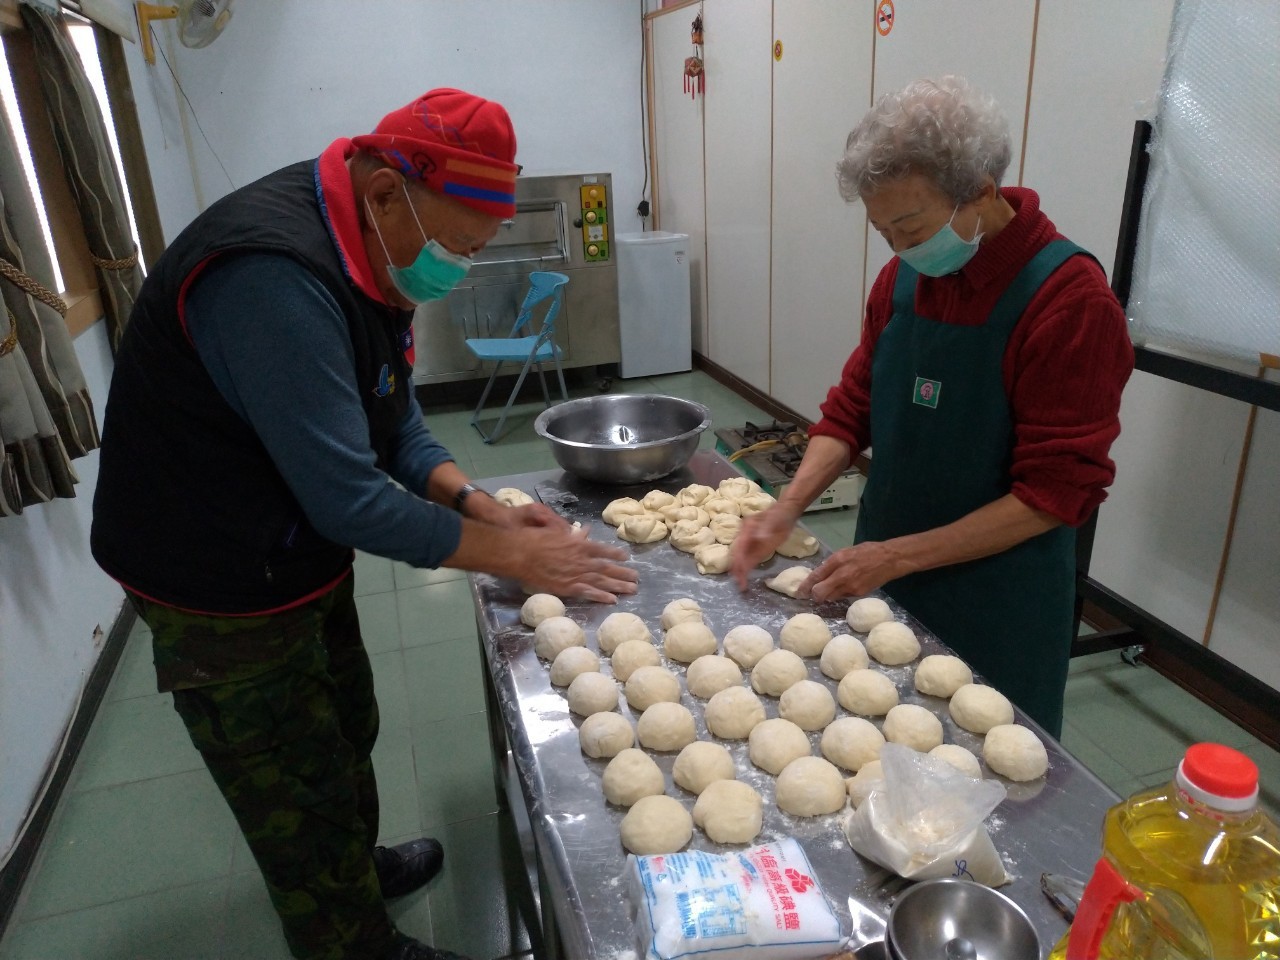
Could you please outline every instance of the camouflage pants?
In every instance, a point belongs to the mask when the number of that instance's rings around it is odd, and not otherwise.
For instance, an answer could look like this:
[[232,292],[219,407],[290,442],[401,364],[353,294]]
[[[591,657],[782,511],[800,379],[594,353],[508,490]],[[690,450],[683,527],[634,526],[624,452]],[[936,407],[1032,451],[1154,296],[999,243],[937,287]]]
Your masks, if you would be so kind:
[[192,614],[131,597],[142,618],[151,626],[160,690],[172,689],[175,707],[233,813],[263,875],[293,956],[310,960],[368,960],[388,950],[394,938],[370,855],[378,833],[378,799],[371,754],[379,726],[370,665],[361,637],[350,576],[338,587],[319,599],[283,613],[256,617],[215,617]]

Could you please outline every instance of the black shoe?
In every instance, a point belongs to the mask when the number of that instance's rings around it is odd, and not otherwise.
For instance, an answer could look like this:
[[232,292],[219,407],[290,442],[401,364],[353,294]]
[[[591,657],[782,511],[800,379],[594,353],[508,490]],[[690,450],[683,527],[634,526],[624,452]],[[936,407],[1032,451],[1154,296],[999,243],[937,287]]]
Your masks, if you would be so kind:
[[439,842],[430,838],[421,838],[392,847],[375,847],[372,854],[376,872],[384,899],[390,899],[403,896],[425,885],[441,870],[443,863],[443,849]]
[[465,957],[445,950],[439,950],[398,932],[395,945],[379,960],[469,960]]

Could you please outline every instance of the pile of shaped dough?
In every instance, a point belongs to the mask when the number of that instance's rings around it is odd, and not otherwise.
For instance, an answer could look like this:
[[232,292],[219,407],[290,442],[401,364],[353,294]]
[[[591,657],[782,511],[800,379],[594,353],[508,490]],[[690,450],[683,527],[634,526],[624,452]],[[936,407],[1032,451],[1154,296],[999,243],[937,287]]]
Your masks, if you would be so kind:
[[694,527],[707,527],[710,521],[710,516],[698,506],[686,505],[677,502],[662,508],[658,511],[662,516],[669,526],[681,523],[687,523]]
[[626,849],[635,855],[650,855],[675,853],[689,841],[692,835],[693,821],[688,811],[675,799],[662,795],[652,795],[640,799],[633,805],[620,824],[621,840]]
[[627,497],[614,500],[605,507],[601,515],[604,522],[616,528],[621,524],[624,518],[628,516],[645,515],[647,511],[641,503],[633,498]]
[[807,567],[798,565],[786,569],[780,572],[776,577],[765,580],[765,587],[790,597],[796,597],[799,586],[809,575],[812,571]]
[[1014,781],[1027,781],[1036,779],[1044,775],[1048,768],[1047,752],[1043,744],[1033,731],[1024,726],[1008,723],[993,727],[987,731],[983,749],[983,758],[992,770]]
[[623,518],[617,529],[618,536],[622,539],[635,544],[645,544],[664,539],[667,535],[667,526],[658,516],[647,514],[634,516],[627,516]]
[[676,503],[676,496],[667,492],[655,489],[648,492],[640,501],[641,505],[649,512],[657,512],[664,508],[672,505]]
[[[716,542],[712,542],[699,547],[694,553],[695,562],[699,573],[705,575],[723,574],[729,570],[731,560],[730,547]],[[710,530],[706,531],[710,536]]]
[[1014,715],[1012,704],[1003,694],[991,687],[974,683],[969,683],[957,689],[951,698],[949,708],[951,716],[959,726],[973,733],[985,734],[993,727],[1013,723]]
[[523,491],[517,488],[511,487],[505,487],[498,490],[494,495],[494,499],[505,506],[512,507],[530,504],[535,502],[533,498]]
[[716,537],[709,527],[697,525],[695,521],[682,520],[675,523],[670,532],[670,543],[674,548],[683,552],[695,554],[700,549],[709,545],[716,544]]
[[752,515],[763,511],[773,505],[777,501],[771,495],[762,492],[758,492],[739,499],[736,503],[741,516],[745,518]]
[[776,549],[777,553],[789,558],[802,559],[816,554],[819,549],[819,541],[800,527],[796,527]]
[[867,633],[877,624],[894,619],[892,611],[886,602],[878,598],[868,597],[854,601],[847,610],[846,621],[852,629],[860,633]]
[[708,527],[717,542],[727,545],[731,545],[738,535],[742,526],[742,519],[729,514],[721,514],[711,519]]
[[721,481],[716,491],[719,496],[733,500],[739,500],[752,494],[759,493],[762,489],[759,484],[744,476],[736,476]]
[[846,795],[846,784],[838,769],[828,761],[820,757],[804,756],[792,761],[782,770],[777,779],[776,802],[779,809],[797,816],[817,816],[835,812],[844,806]]
[[547,618],[563,616],[566,608],[561,600],[553,595],[544,593],[535,593],[527,598],[522,605],[520,617],[522,622],[527,626],[535,628]]
[[707,741],[694,741],[685,746],[676,758],[673,768],[673,778],[676,784],[695,794],[700,794],[713,782],[719,780],[731,780],[735,778],[735,766],[731,755],[724,746]]
[[701,793],[694,806],[693,821],[714,843],[739,844],[750,842],[761,830],[763,815],[763,800],[757,791],[749,785],[736,780],[723,779],[713,782]]

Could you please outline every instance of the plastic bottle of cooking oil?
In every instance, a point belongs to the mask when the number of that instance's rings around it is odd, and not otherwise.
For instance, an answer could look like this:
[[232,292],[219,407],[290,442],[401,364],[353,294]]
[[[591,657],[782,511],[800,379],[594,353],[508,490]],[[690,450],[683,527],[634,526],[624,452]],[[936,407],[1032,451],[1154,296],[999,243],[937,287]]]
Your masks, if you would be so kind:
[[1280,960],[1280,830],[1258,806],[1258,770],[1251,758],[1220,744],[1202,743],[1188,748],[1172,783],[1138,793],[1107,811],[1103,832],[1103,855],[1097,862],[1072,926],[1050,954],[1052,960]]

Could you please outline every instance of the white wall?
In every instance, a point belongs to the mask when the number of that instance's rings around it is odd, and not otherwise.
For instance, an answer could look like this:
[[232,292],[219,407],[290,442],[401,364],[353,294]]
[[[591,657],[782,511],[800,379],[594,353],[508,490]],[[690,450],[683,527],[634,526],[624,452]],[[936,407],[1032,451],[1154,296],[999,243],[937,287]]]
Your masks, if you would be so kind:
[[317,155],[333,139],[369,131],[383,115],[435,86],[457,86],[502,103],[512,115],[518,142],[517,161],[529,172],[607,171],[613,174],[615,231],[639,230],[636,212],[643,180],[640,108],[641,11],[638,4],[564,0],[553,3],[523,3],[516,0],[463,4],[446,0],[384,0],[355,4],[345,0],[273,0],[239,4],[223,35],[205,49],[190,50],[172,43],[173,22],[155,24],[199,125],[187,118],[197,185],[169,158],[186,150],[173,105],[174,95],[164,62],[146,68],[137,47],[130,45],[130,70],[162,217],[168,239],[196,213],[196,188],[206,205],[224,194],[288,163]]
[[[88,551],[91,508],[98,467],[98,452],[72,462],[80,481],[75,498],[27,507],[21,515],[0,520],[0,771],[0,860],[14,839],[72,715],[82,684],[100,654],[92,636],[97,627],[109,632],[124,600],[121,588],[97,568]],[[76,339],[75,348],[101,425],[111,362],[104,323],[97,323]]]

